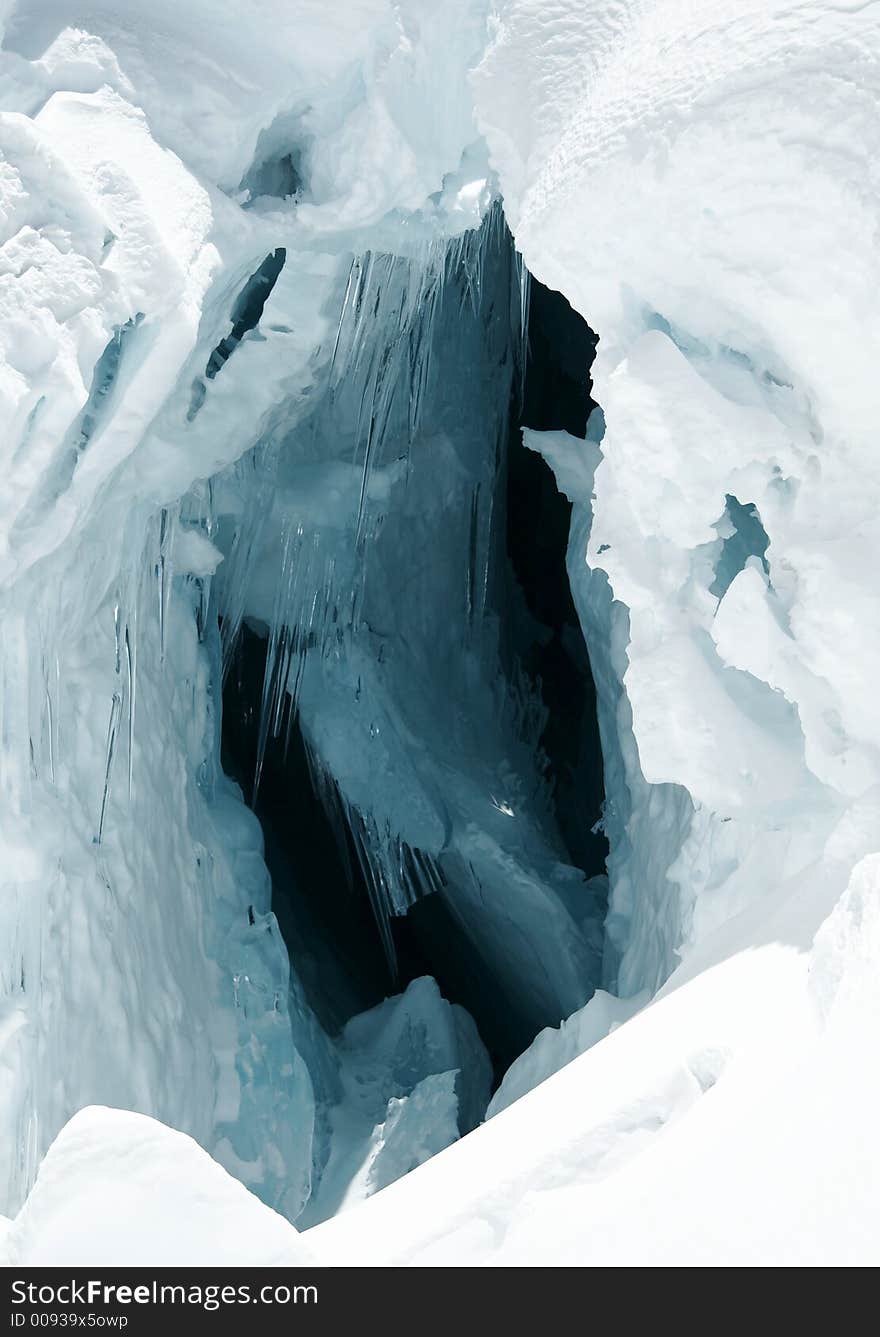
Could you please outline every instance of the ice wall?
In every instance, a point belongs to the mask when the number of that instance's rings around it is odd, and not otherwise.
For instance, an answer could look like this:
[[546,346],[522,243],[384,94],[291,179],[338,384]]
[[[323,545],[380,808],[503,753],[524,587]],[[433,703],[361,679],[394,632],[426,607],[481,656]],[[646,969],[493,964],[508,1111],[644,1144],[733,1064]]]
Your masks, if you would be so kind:
[[509,1061],[544,1024],[554,1024],[585,1002],[601,971],[603,907],[570,862],[556,826],[538,748],[544,714],[532,685],[505,647],[517,595],[506,557],[505,492],[508,438],[522,371],[523,284],[497,205],[481,227],[450,245],[435,242],[411,258],[371,253],[354,261],[344,296],[326,389],[314,396],[308,419],[279,431],[266,448],[214,480],[212,523],[229,556],[217,575],[217,606],[226,627],[242,615],[269,630],[256,771],[271,736],[288,737],[297,713],[316,786],[338,830],[338,842],[360,864],[392,971],[397,969],[393,923],[428,896],[441,917],[422,931],[428,960],[453,965],[456,952],[470,951],[474,986],[464,999]]
[[[327,370],[352,258],[381,231],[397,246],[478,223],[489,193],[465,79],[481,45],[481,6],[459,6],[454,41],[443,46],[430,6],[366,3],[338,20],[307,3],[225,15],[197,6],[97,6],[86,19],[74,5],[25,5],[9,11],[0,70],[2,174],[2,378],[5,482],[0,525],[2,870],[3,1202],[12,1210],[20,1201],[51,1138],[71,1112],[94,1100],[154,1114],[197,1138],[274,1205],[294,1216],[310,1190],[314,1114],[313,1081],[299,1050],[320,1071],[324,1044],[302,1009],[270,908],[259,830],[218,766],[219,641],[205,617],[220,551],[207,524],[206,480],[308,411],[313,386]],[[445,94],[429,123],[412,116],[413,98],[440,81]]]
[[[619,981],[624,993],[659,984],[679,957],[719,937],[734,916],[758,916],[780,886],[801,897],[805,924],[812,922],[806,889],[826,877],[840,890],[837,825],[843,811],[874,812],[879,740],[870,689],[880,645],[871,612],[876,465],[872,442],[878,394],[870,353],[874,323],[876,194],[870,148],[877,134],[876,23],[869,8],[830,3],[748,4],[631,3],[591,6],[514,0],[499,6],[495,38],[474,80],[476,103],[517,243],[535,276],[561,289],[600,335],[593,393],[605,416],[590,432],[599,448],[568,444],[582,471],[559,478],[578,506],[571,552],[572,582],[593,655],[605,748],[612,907],[608,930],[620,953]],[[859,815],[845,840],[848,861],[871,848],[870,819]]]

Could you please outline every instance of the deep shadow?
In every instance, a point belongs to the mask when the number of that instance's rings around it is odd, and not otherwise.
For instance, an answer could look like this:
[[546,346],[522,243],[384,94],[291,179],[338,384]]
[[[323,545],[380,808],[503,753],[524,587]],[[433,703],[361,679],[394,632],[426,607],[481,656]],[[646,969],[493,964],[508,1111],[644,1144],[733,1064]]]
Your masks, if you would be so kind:
[[[502,474],[506,523],[499,531],[499,562],[505,568],[495,611],[507,626],[507,656],[525,667],[549,712],[541,743],[562,853],[588,877],[604,870],[608,844],[590,829],[600,816],[604,790],[594,687],[587,653],[567,580],[566,557],[571,508],[542,458],[522,445],[522,425],[541,430],[562,429],[583,438],[591,407],[589,372],[597,339],[560,295],[533,284],[528,334],[529,354],[521,402],[511,403],[507,467]],[[268,739],[256,808],[264,832],[266,861],[272,878],[273,908],[310,1005],[328,1032],[336,1033],[349,1017],[372,1006],[422,974],[433,975],[445,997],[464,1006],[474,1018],[493,1061],[497,1080],[534,1037],[536,1026],[526,1004],[502,995],[487,964],[459,925],[441,893],[425,896],[391,926],[397,961],[396,976],[388,964],[361,866],[348,837],[342,837],[314,790],[304,741],[295,720],[286,749],[283,739]],[[252,794],[267,643],[245,624],[223,695],[222,763],[248,796]]]
[[[272,907],[313,1011],[332,1034],[351,1016],[381,1001],[395,990],[358,862],[338,846],[334,827],[313,788],[305,746],[295,720],[285,753],[285,738],[268,737],[255,812],[263,828],[266,861],[272,880]],[[223,693],[222,766],[250,797],[256,766],[260,708],[268,642],[244,624]]]
[[[305,745],[298,723],[294,720],[286,750],[283,738],[268,737],[255,811],[264,833],[265,857],[272,881],[272,908],[311,1007],[330,1034],[337,1033],[350,1017],[371,1007],[422,975],[433,975],[447,1000],[461,1003],[474,1017],[493,1060],[497,1080],[531,1038],[534,1029],[512,1008],[501,1007],[488,968],[436,893],[420,899],[407,916],[390,921],[397,961],[397,974],[391,972],[372,910],[366,880],[353,847],[339,848],[338,832],[314,790]],[[252,795],[267,641],[244,624],[223,695],[222,766],[248,796]]]
[[521,416],[513,422],[508,453],[507,490],[507,549],[512,569],[537,627],[514,649],[539,690],[549,715],[541,740],[553,793],[556,819],[572,861],[589,876],[604,871],[608,848],[604,835],[590,830],[600,818],[605,791],[594,685],[588,655],[568,581],[566,560],[572,505],[558,490],[551,470],[542,457],[522,444],[522,426],[540,431],[561,430],[582,439],[593,407],[589,372],[598,338],[562,295],[532,280],[528,329],[528,353]]
[[527,1005],[520,1006],[516,997],[501,988],[494,974],[492,963],[485,960],[472,940],[465,934],[442,896],[435,893],[419,899],[404,918],[392,921],[402,976],[409,980],[423,974],[433,974],[445,998],[462,1005],[474,1019],[493,1064],[494,1087],[498,1085],[512,1062],[528,1047],[536,1032],[533,1016]]

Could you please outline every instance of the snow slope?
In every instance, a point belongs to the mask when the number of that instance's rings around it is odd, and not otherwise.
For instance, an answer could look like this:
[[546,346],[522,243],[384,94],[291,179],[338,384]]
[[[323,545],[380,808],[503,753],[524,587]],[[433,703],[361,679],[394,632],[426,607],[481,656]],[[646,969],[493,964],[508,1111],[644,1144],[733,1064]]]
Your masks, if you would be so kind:
[[188,1137],[142,1115],[90,1106],[72,1119],[53,1144],[41,1166],[38,1182],[0,1246],[6,1266],[50,1266],[60,1257],[68,1266],[296,1266],[314,1261],[291,1225],[256,1199]]
[[880,1186],[871,1115],[880,1097],[880,1075],[872,1059],[880,1006],[875,960],[880,949],[880,857],[863,860],[808,954],[776,943],[741,952],[673,988],[624,1026],[461,1141],[364,1203],[301,1236],[232,1181],[188,1140],[142,1117],[99,1109],[83,1111],[61,1134],[44,1163],[34,1191],[6,1237],[11,1263],[162,1263],[172,1239],[176,1261],[266,1265],[314,1260],[325,1265],[682,1266],[813,1266],[877,1264]]

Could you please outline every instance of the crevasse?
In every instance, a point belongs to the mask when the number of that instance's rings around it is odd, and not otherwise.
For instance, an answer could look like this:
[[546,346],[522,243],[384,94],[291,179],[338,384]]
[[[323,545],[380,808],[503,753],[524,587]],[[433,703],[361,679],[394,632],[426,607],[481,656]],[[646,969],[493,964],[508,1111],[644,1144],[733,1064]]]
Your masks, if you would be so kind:
[[[605,881],[601,848],[588,869],[571,860],[556,814],[540,672],[525,657],[552,633],[528,609],[509,550],[530,542],[508,515],[528,359],[528,279],[488,184],[461,189],[474,221],[441,198],[430,215],[358,242],[340,235],[304,253],[289,242],[311,197],[307,180],[281,206],[269,196],[213,197],[150,139],[146,120],[107,88],[53,98],[45,110],[57,145],[85,123],[146,145],[147,162],[181,203],[171,220],[200,251],[202,308],[168,305],[178,241],[134,150],[123,165],[102,236],[81,151],[56,164],[96,234],[87,263],[113,296],[113,327],[80,391],[70,386],[72,428],[45,441],[46,464],[11,531],[9,608],[22,608],[20,737],[9,731],[5,774],[22,816],[16,839],[53,808],[54,849],[33,837],[41,897],[13,910],[18,978],[19,1053],[9,1112],[23,1130],[7,1170],[11,1209],[23,1198],[49,1140],[72,1109],[97,1102],[141,1109],[193,1133],[224,1165],[292,1219],[316,1219],[378,1188],[473,1127],[484,1115],[492,1084],[536,1033],[584,1004],[602,976]],[[300,806],[325,830],[322,865],[307,830],[288,836]],[[136,389],[152,358],[165,374],[148,408]],[[30,451],[43,400],[34,386],[19,453]],[[143,309],[124,321],[116,313],[129,281]],[[248,243],[265,258],[244,258],[240,204],[252,205]],[[567,746],[599,771],[597,739]],[[221,263],[212,232],[243,255]],[[68,1038],[84,1013],[94,1020],[72,1047]],[[590,675],[582,643],[571,676]],[[533,356],[532,386],[553,360]]]
[[[210,1177],[218,1167],[133,1116],[81,1113],[45,1157],[70,1117],[95,1103],[152,1116],[193,1138],[333,1261],[810,1261],[863,1256],[877,1166],[868,1139],[831,1135],[879,1103],[868,1053],[876,1011],[877,646],[875,420],[877,36],[870,6],[712,1],[699,12],[676,0],[518,0],[263,6],[154,5],[149,21],[127,0],[104,12],[35,0],[5,10],[0,70],[0,337],[4,483],[0,500],[0,1211],[22,1214],[10,1234],[16,1259],[52,1242],[52,1195],[77,1147],[102,1183],[120,1144]],[[246,1195],[233,1210],[266,1222]]]

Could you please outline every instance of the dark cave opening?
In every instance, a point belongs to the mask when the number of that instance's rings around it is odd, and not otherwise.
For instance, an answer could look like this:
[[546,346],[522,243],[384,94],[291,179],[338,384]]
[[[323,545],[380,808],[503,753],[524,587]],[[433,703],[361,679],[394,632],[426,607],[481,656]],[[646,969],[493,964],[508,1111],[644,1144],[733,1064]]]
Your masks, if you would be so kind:
[[[366,879],[350,839],[340,848],[339,831],[313,786],[305,741],[295,718],[288,739],[270,737],[265,750],[261,783],[253,807],[263,830],[266,862],[272,879],[272,908],[312,1009],[327,1032],[335,1035],[350,1017],[377,1004],[420,976],[433,975],[447,1000],[460,1003],[475,1017],[495,1066],[497,1081],[523,1047],[523,1035],[532,1036],[526,1019],[493,1006],[484,963],[439,896],[431,894],[418,900],[406,915],[391,919],[397,969],[391,970],[371,904]],[[244,623],[223,694],[222,766],[250,797],[257,758],[259,711],[268,642]]]
[[[592,404],[588,373],[597,339],[564,298],[532,282],[528,329],[529,352],[522,393],[512,396],[499,513],[506,517],[495,542],[504,577],[498,581],[495,613],[506,627],[507,655],[522,667],[548,713],[541,740],[543,766],[561,850],[586,878],[604,871],[608,844],[592,830],[600,816],[604,791],[594,689],[589,660],[568,583],[566,557],[571,510],[543,459],[522,444],[521,428],[562,429],[583,438]],[[343,834],[314,788],[305,742],[295,718],[288,739],[269,737],[255,809],[263,829],[276,917],[310,1005],[326,1030],[335,1035],[351,1016],[376,1004],[422,975],[433,975],[447,1000],[461,1004],[474,1018],[491,1057],[497,1081],[543,1025],[558,1024],[562,1016],[537,1017],[524,999],[499,994],[489,966],[440,893],[425,894],[403,915],[391,919],[396,971],[392,970],[372,908],[367,880],[350,836]],[[224,687],[222,745],[223,768],[251,795],[257,759],[260,708],[267,653],[267,641],[245,622]]]
[[506,543],[511,567],[536,625],[531,639],[516,646],[514,651],[540,692],[549,717],[541,739],[554,799],[554,814],[572,862],[590,876],[604,871],[608,849],[606,837],[593,829],[600,818],[605,794],[595,692],[590,661],[565,570],[572,504],[558,489],[546,460],[523,445],[521,427],[542,431],[562,430],[582,440],[594,405],[589,374],[598,338],[561,293],[531,280],[527,357],[520,420],[513,419],[508,452]]
[[[336,830],[313,786],[306,748],[297,720],[293,721],[289,739],[270,737],[265,750],[260,787],[253,807],[263,829],[266,861],[272,880],[272,907],[310,1003],[324,1027],[333,1034],[354,1014],[381,1001],[394,987],[362,873],[350,849],[339,849]],[[243,624],[223,693],[222,766],[248,796],[252,796],[257,762],[260,706],[267,655],[267,640]]]

